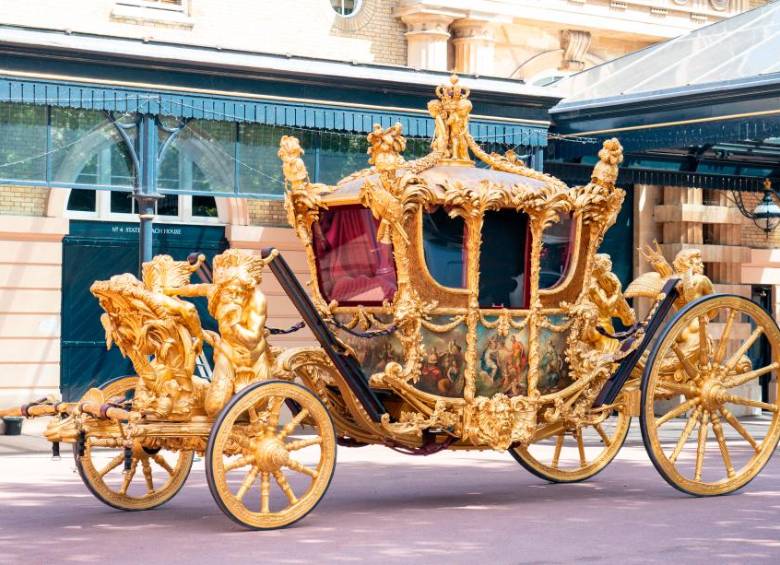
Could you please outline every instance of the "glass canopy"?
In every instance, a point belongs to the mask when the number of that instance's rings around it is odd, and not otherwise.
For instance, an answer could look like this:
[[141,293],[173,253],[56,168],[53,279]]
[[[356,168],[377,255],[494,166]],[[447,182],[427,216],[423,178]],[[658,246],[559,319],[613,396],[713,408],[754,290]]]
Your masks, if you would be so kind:
[[642,98],[685,90],[705,90],[725,81],[735,83],[769,79],[768,75],[780,72],[780,3],[771,3],[765,6],[690,32],[678,37],[587,70],[567,78],[558,83],[567,97],[557,108],[562,109],[587,105],[598,105],[598,101],[620,97],[622,103],[634,98]]

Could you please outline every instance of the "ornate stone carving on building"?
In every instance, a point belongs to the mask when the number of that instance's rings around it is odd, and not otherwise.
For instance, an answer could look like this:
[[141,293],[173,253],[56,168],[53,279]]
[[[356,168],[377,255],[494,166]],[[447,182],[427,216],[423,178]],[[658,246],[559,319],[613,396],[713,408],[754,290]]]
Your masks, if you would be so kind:
[[585,57],[591,44],[591,36],[590,32],[580,30],[566,29],[561,31],[561,47],[564,51],[560,68],[561,70],[572,71],[582,71],[585,67]]

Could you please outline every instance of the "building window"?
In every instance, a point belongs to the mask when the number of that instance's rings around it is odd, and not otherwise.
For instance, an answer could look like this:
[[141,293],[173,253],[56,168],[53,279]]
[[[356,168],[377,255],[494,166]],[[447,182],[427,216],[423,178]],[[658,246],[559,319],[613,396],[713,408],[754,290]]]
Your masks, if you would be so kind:
[[362,0],[330,0],[333,10],[339,15],[343,17],[350,17],[356,14],[360,9],[362,4]]
[[189,29],[193,28],[193,21],[190,15],[190,0],[118,0],[114,3],[111,15],[112,19],[128,23],[143,25],[150,24]]
[[181,12],[185,11],[185,0],[119,0],[116,5],[155,9],[175,11]]
[[[75,219],[87,219],[111,221],[137,221],[137,203],[130,192],[83,189],[71,189],[66,208],[66,216]],[[198,196],[167,194],[155,204],[156,220],[164,222],[198,223],[203,224],[219,223],[216,201],[212,196]]]

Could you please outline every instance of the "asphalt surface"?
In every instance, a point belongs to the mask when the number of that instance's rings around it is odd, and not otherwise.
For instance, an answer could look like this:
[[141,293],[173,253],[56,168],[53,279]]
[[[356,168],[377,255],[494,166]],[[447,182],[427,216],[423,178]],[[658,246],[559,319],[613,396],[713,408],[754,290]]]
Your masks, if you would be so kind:
[[668,486],[651,465],[638,436],[638,425],[634,423],[628,442],[614,462],[598,476],[583,484],[550,485],[524,471],[508,454],[489,452],[446,452],[427,457],[410,457],[379,447],[339,448],[335,477],[323,501],[306,519],[287,529],[267,532],[246,532],[225,517],[211,499],[201,461],[197,463],[183,491],[167,505],[149,512],[127,513],[111,509],[94,499],[82,484],[66,449],[58,462],[42,451],[48,444],[32,437],[0,438],[0,563],[206,563],[433,563],[649,563],[653,562],[710,563],[780,562],[780,457],[775,457],[756,480],[735,495],[702,499],[689,497]]

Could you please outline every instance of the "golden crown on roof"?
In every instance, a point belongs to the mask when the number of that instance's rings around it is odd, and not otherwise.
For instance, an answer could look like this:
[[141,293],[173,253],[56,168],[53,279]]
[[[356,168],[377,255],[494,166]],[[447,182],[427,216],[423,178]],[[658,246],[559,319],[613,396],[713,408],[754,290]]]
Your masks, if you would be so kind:
[[470,94],[470,89],[466,87],[462,87],[459,83],[459,77],[453,73],[450,77],[450,85],[443,84],[436,87],[435,92],[438,98],[442,100],[456,98],[468,98]]

